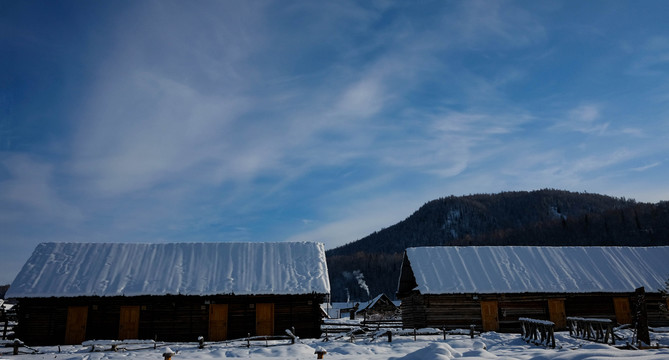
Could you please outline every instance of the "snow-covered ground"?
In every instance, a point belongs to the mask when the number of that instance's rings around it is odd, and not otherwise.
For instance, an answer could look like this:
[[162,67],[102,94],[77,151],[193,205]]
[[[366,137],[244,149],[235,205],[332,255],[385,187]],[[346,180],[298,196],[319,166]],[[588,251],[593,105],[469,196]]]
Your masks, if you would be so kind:
[[[414,342],[413,337],[395,336],[390,344],[384,336],[373,340],[358,339],[352,343],[347,338],[325,342],[321,339],[304,339],[293,345],[275,345],[265,346],[262,341],[248,349],[243,342],[208,344],[200,350],[197,343],[174,343],[166,344],[175,354],[173,360],[199,359],[203,360],[227,358],[268,359],[316,359],[315,350],[321,348],[328,352],[323,359],[358,360],[368,359],[373,360],[389,359],[418,360],[465,359],[552,359],[573,360],[617,358],[622,359],[669,359],[669,348],[645,350],[621,350],[610,346],[572,338],[565,332],[556,333],[558,348],[552,349],[525,343],[518,334],[505,334],[490,332],[471,339],[465,335],[448,335],[445,341],[441,335],[421,336]],[[58,347],[38,347],[39,354],[12,356],[10,348],[1,349],[0,359],[27,360],[48,359],[81,360],[113,359],[162,360],[166,347],[161,345],[156,349],[141,345],[127,345],[128,350],[90,352],[91,348],[82,346],[61,346],[59,353]],[[651,333],[653,344],[669,346],[669,333]],[[619,333],[625,336],[633,335],[627,329]],[[140,350],[132,350],[144,347]]]

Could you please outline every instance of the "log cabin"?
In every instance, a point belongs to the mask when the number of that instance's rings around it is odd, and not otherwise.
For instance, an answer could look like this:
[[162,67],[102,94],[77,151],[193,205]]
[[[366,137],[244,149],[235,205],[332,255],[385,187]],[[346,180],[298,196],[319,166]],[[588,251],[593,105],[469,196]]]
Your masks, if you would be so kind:
[[285,329],[292,329],[299,337],[319,337],[322,319],[320,305],[331,292],[323,244],[304,242],[278,242],[274,243],[43,243],[37,247],[12,284],[7,296],[18,300],[18,326],[15,336],[32,345],[77,344],[90,339],[151,339],[159,341],[196,341],[200,335],[211,342],[257,335],[285,335]]
[[393,319],[399,314],[399,310],[396,304],[385,294],[381,293],[367,303],[362,304],[357,312],[358,317],[368,320],[378,320]]
[[567,317],[608,318],[620,324],[632,323],[636,304],[634,294],[636,288],[644,287],[646,291],[646,305],[650,326],[669,326],[669,317],[662,310],[669,302],[660,292],[669,277],[669,247],[547,247],[513,246],[451,247],[408,247],[403,257],[397,295],[401,300],[401,309],[404,328],[469,328],[472,324],[486,331],[516,332],[520,327],[518,319],[522,317],[553,321],[558,329],[565,329]]

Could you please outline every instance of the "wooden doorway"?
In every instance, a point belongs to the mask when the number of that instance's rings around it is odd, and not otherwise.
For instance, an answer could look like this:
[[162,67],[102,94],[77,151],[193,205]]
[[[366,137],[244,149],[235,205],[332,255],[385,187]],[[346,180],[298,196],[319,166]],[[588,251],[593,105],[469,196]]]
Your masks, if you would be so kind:
[[71,345],[80,344],[86,339],[86,330],[88,310],[88,306],[69,306],[66,323],[65,340],[65,344]]
[[119,334],[118,338],[121,340],[130,339],[138,339],[139,327],[140,306],[121,306],[120,311]]
[[614,308],[616,317],[616,321],[620,324],[631,324],[632,320],[630,304],[628,297],[613,297],[614,304]]
[[562,329],[566,328],[566,314],[565,310],[564,299],[549,299],[548,302],[549,316],[550,320],[555,324],[555,329]]
[[211,304],[209,307],[209,341],[221,341],[227,339],[228,319],[228,304]]
[[260,336],[267,335],[274,335],[274,303],[260,303],[256,305],[256,335]]
[[498,331],[499,327],[498,314],[498,301],[480,301],[481,309],[482,323],[483,331]]

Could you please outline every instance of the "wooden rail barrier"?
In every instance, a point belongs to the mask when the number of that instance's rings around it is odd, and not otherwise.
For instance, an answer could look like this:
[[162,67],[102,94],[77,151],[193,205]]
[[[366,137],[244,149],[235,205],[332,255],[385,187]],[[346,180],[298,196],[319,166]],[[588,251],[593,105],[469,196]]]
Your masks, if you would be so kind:
[[13,339],[15,340],[0,340],[0,345],[6,347],[12,347],[13,349],[13,355],[19,355],[19,349],[20,347],[24,347],[25,345],[22,341],[18,339]]
[[378,330],[382,328],[402,328],[402,320],[365,320],[361,322],[361,326],[367,327],[371,329],[376,329]]
[[15,311],[11,310],[6,310],[4,307],[0,306],[0,340],[9,340],[13,339],[14,333],[14,327],[16,324],[16,315]]
[[533,343],[539,345],[550,346],[551,348],[555,348],[554,323],[550,321],[520,317],[519,320],[521,324],[521,335],[524,341]]
[[96,347],[108,347],[110,351],[117,351],[125,348],[119,348],[119,346],[128,345],[147,345],[151,346],[155,349],[157,346],[156,341],[152,340],[126,339],[128,340],[89,340],[82,342],[82,346],[91,346],[91,352],[96,351]]
[[613,332],[613,321],[609,319],[589,318],[571,317],[567,317],[567,320],[570,336],[607,344],[610,340],[611,344],[615,346],[615,336]]

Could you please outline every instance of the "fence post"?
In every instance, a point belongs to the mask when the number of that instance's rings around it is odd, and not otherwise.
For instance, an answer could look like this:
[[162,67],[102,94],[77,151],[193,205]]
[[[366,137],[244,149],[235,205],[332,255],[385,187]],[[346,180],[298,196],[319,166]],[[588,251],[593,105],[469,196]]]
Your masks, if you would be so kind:
[[388,338],[388,342],[392,342],[392,331],[390,330],[388,330],[386,334],[387,334]]
[[7,329],[9,321],[5,310],[4,307],[2,308],[0,308],[0,322],[4,322],[4,324],[2,338],[4,340],[6,339]]
[[636,314],[635,318],[636,322],[637,338],[638,342],[642,342],[645,344],[650,345],[650,336],[648,328],[648,322],[646,304],[645,287],[641,287],[635,290],[635,312]]
[[21,340],[15,339],[13,343],[13,355],[18,355],[19,353],[19,348],[22,344]]
[[175,354],[169,347],[167,348],[166,348],[164,353],[163,354],[164,359],[167,360],[171,360],[171,357]]

